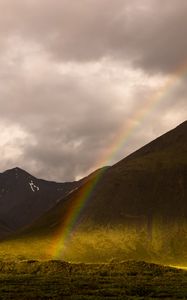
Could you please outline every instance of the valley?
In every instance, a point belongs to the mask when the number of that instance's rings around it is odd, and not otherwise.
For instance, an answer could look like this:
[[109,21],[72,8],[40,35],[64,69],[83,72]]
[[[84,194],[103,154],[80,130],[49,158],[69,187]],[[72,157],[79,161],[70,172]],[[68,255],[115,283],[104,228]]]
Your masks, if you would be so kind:
[[176,266],[187,267],[187,184],[187,121],[141,148],[114,165],[97,170],[88,176],[78,181],[59,183],[38,179],[21,169],[15,168],[0,174],[0,183],[1,187],[0,202],[0,299],[155,299],[187,299],[187,271],[169,266]]

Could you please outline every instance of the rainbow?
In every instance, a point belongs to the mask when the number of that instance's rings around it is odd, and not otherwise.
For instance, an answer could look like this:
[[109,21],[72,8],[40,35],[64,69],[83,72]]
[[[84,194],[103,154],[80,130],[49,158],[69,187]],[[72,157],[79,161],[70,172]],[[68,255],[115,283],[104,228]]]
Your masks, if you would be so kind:
[[[146,99],[141,107],[137,110],[133,114],[130,121],[123,124],[110,147],[101,155],[101,159],[96,163],[93,169],[97,169],[104,165],[110,165],[111,160],[116,154],[125,144],[132,135],[133,133],[143,121],[149,113],[153,111],[166,97],[172,90],[186,73],[187,71],[187,61],[186,63],[177,68],[172,74],[166,81],[164,85],[151,97]],[[71,239],[71,235],[75,228],[80,216],[82,211],[89,200],[97,184],[105,172],[105,168],[103,169],[101,168],[98,172],[94,179],[86,183],[82,189],[77,194],[75,198],[69,206],[61,225],[55,235],[52,242],[52,246],[51,253],[54,258],[62,258],[67,245],[69,240]]]

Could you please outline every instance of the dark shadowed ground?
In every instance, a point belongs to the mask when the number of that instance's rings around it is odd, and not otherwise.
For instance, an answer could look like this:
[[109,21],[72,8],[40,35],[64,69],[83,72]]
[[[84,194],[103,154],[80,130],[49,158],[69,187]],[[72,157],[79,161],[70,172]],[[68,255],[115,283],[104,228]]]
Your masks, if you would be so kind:
[[187,271],[169,267],[142,262],[130,261],[118,263],[102,264],[72,264],[61,261],[50,261],[42,262],[34,261],[6,262],[0,262],[0,299],[25,299],[29,300],[40,299],[95,299],[183,299],[187,299]]

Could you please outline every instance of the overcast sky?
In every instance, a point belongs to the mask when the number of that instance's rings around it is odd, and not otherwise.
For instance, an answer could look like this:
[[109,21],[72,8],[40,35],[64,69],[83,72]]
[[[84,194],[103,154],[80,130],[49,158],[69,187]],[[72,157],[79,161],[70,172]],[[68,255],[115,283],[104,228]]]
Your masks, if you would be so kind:
[[[60,181],[73,180],[87,174],[101,164],[113,164],[151,140],[181,123],[187,118],[187,0],[41,0],[0,0],[0,162],[0,171],[17,166],[21,167],[36,176],[47,179]],[[112,157],[111,145],[117,145]]]

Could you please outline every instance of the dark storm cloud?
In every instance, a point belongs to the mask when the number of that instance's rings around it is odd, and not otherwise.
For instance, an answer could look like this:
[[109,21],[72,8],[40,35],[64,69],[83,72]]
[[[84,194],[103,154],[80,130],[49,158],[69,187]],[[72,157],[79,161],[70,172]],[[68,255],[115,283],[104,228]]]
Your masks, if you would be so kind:
[[41,177],[59,180],[72,180],[76,177],[88,173],[111,144],[122,126],[126,128],[131,121],[137,123],[132,135],[126,142],[123,148],[113,158],[112,162],[118,160],[157,136],[173,127],[186,118],[186,82],[185,78],[177,83],[164,94],[158,105],[141,120],[137,118],[140,108],[146,106],[147,99],[152,99],[157,91],[167,79],[176,67],[185,63],[187,52],[186,30],[187,26],[187,2],[183,0],[164,1],[158,0],[78,0],[0,0],[0,152],[2,160],[0,164],[0,169],[12,167],[16,164]]

